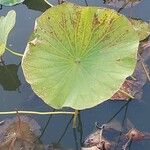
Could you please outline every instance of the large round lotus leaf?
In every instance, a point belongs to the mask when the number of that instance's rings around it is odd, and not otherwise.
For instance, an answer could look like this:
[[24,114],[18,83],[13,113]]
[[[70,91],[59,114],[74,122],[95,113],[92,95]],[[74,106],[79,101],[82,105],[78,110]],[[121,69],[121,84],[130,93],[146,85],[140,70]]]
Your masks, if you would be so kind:
[[7,17],[0,17],[0,56],[4,53],[7,41],[8,35],[11,30],[14,26],[15,25],[16,15],[15,11],[11,10],[13,11],[7,12],[9,13],[5,16]]
[[25,0],[0,0],[0,4],[6,6],[12,6],[23,2]]
[[150,24],[139,19],[130,19],[131,22],[136,32],[138,33],[140,40],[144,40],[146,38],[150,35]]
[[68,3],[63,4],[49,9],[41,16],[37,20],[35,29],[32,35],[32,39],[27,46],[23,59],[22,65],[25,77],[32,87],[36,94],[42,98],[46,103],[55,108],[70,107],[77,109],[83,109],[95,106],[110,98],[119,88],[127,76],[131,75],[135,66],[136,60],[136,53],[138,48],[139,40],[137,35],[128,19],[115,11],[110,9],[91,7],[83,7]]

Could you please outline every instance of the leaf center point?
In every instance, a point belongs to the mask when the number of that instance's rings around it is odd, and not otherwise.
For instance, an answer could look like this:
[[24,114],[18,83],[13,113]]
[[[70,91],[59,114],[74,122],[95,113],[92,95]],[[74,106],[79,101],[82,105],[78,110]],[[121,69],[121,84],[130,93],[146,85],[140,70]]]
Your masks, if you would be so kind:
[[78,59],[74,59],[76,60],[74,61],[76,64],[80,64],[81,63],[81,59],[80,58],[76,58]]

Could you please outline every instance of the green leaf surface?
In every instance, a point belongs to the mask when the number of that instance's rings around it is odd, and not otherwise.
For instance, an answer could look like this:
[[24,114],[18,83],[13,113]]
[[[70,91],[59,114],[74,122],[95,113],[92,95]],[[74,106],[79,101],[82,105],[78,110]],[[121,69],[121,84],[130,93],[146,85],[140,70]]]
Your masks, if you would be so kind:
[[0,4],[6,6],[12,6],[23,2],[25,0],[0,0]]
[[45,13],[38,18],[36,24],[35,28],[27,47],[22,62],[23,71],[26,79],[31,85],[35,93],[39,96],[49,105],[55,108],[70,107],[80,110],[98,105],[111,97],[119,88],[127,76],[132,75],[136,62],[136,55],[139,43],[139,39],[132,26],[129,20],[124,16],[111,9],[92,7],[85,7],[79,6],[69,3],[64,3],[64,4],[48,9]]
[[138,19],[130,19],[131,22],[135,30],[138,34],[140,39],[140,41],[145,39],[146,38],[150,35],[150,24],[146,22],[142,21],[144,20]]
[[3,17],[0,17],[0,57],[5,51],[5,49],[7,41],[8,36],[13,27],[14,27],[16,19],[16,15],[15,11],[11,10],[13,11],[9,11],[7,15],[5,17],[1,16]]

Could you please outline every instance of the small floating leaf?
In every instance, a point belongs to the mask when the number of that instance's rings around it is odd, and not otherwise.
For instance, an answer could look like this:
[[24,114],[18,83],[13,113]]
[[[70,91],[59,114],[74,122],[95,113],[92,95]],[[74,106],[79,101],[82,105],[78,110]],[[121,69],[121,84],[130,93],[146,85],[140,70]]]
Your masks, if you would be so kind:
[[145,39],[146,38],[150,35],[150,24],[139,19],[130,19],[131,23],[132,23],[135,30],[138,34],[140,39],[140,41]]
[[6,6],[12,6],[23,2],[25,0],[0,0],[0,4]]
[[5,51],[5,49],[6,45],[9,32],[11,31],[15,24],[16,16],[16,15],[15,11],[11,10],[13,11],[9,11],[8,14],[4,17],[2,17],[4,16],[0,17],[0,57]]
[[22,62],[23,71],[27,81],[31,84],[32,88],[38,96],[40,96],[46,103],[55,108],[70,107],[79,110],[95,106],[110,98],[118,89],[127,76],[132,74],[136,63],[136,54],[139,43],[138,35],[137,35],[128,19],[124,16],[111,9],[91,7],[85,7],[79,6],[69,3],[65,3],[49,9],[41,16],[37,20],[36,28],[32,35],[32,41],[29,41]]

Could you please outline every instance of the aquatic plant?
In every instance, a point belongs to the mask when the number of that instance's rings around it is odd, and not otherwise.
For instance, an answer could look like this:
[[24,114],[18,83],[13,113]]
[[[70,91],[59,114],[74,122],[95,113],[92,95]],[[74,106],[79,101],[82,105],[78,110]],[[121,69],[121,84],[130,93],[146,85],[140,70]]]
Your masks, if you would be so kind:
[[66,3],[49,9],[37,19],[34,31],[29,42],[22,60],[23,71],[26,79],[31,85],[35,93],[43,99],[46,103],[55,108],[70,107],[79,110],[95,106],[110,98],[119,88],[127,76],[132,75],[136,62],[136,55],[139,43],[139,39],[133,28],[133,27],[127,18],[113,10],[102,8],[78,6],[70,3]]
[[[112,121],[121,110],[126,107],[124,116],[126,117],[127,107],[131,100],[141,98],[143,86],[148,79],[150,82],[149,70],[146,62],[149,57],[150,43],[147,37],[150,35],[150,26],[148,22],[133,18],[127,18],[116,11],[105,8],[89,7],[78,6],[70,3],[65,3],[59,6],[54,7],[46,0],[39,0],[36,4],[34,9],[42,11],[48,10],[38,18],[35,24],[35,28],[28,43],[25,53],[21,54],[17,53],[6,47],[7,39],[9,34],[15,23],[15,19],[16,15],[14,11],[10,11],[6,16],[0,18],[0,60],[6,49],[17,56],[23,56],[22,65],[25,77],[32,87],[36,94],[42,98],[47,104],[55,108],[71,107],[75,109],[75,112],[60,111],[56,112],[16,111],[0,112],[1,115],[27,114],[34,115],[48,115],[63,114],[74,115],[69,122],[69,125],[73,119],[73,127],[76,127],[76,120],[80,110],[95,106],[110,98],[113,100],[128,100],[126,104],[122,106],[114,116],[101,126],[97,125],[96,131],[89,135],[85,140],[83,150],[109,150],[115,147],[125,150],[127,150],[132,141],[150,139],[150,133],[141,131],[133,127],[129,128],[125,131],[124,127],[125,117],[122,124]],[[46,125],[42,134],[36,134],[35,129],[39,130],[39,126],[29,117],[21,117],[5,120],[0,122],[0,149],[16,149],[14,150],[26,149],[63,149],[59,144],[68,128],[68,124],[58,142],[46,147],[39,140],[45,132],[49,122]],[[5,65],[3,59],[0,63],[0,82],[4,90],[16,90],[20,84],[17,74],[19,65]],[[143,0],[103,0],[105,4],[113,6],[120,7],[118,12],[127,7],[132,7]],[[112,129],[114,132],[121,133],[119,136],[121,142],[125,142],[120,145],[114,139],[110,139],[105,135],[105,131],[111,133]],[[18,0],[14,1],[8,0],[0,0],[0,4],[7,6],[11,6],[23,2],[23,0]],[[24,2],[30,9],[32,1],[28,0]],[[13,74],[15,78],[12,80],[11,78]],[[65,2],[60,0],[59,4]],[[81,130],[81,126],[76,129]],[[83,140],[80,137],[80,142]],[[10,73],[8,75],[6,71]]]
[[150,26],[149,22],[144,22],[144,21],[140,19],[134,19],[136,18],[132,19],[134,18],[128,20],[132,21],[131,22],[133,26],[135,31],[138,33],[140,40],[141,41],[147,38],[150,34]]
[[0,5],[8,6],[12,6],[23,2],[25,0],[0,0]]
[[9,11],[7,15],[5,17],[1,16],[0,19],[0,57],[5,51],[7,41],[8,35],[14,26],[15,25],[16,15],[15,11],[11,10],[13,11]]

